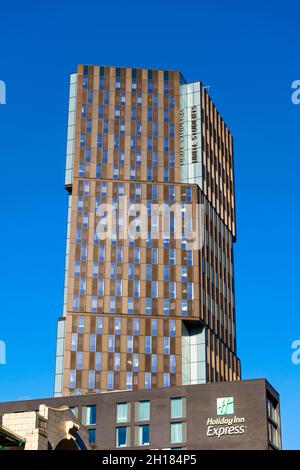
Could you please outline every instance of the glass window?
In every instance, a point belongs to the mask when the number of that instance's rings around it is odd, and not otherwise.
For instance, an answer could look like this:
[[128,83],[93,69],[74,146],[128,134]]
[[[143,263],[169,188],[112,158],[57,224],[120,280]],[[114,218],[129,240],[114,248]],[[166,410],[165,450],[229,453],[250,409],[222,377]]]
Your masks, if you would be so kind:
[[168,299],[164,299],[164,303],[163,310],[164,315],[167,316],[169,315],[169,301]]
[[115,320],[115,333],[116,335],[120,335],[121,331],[121,319],[120,317],[116,317]]
[[94,334],[90,334],[90,352],[95,352],[96,350],[96,335]]
[[147,264],[146,267],[146,279],[147,281],[151,281],[152,279],[152,266],[151,264]]
[[171,419],[181,418],[185,417],[185,398],[177,397],[175,398],[171,398]]
[[184,442],[185,438],[184,433],[184,423],[171,423],[171,443],[179,443]]
[[76,370],[70,370],[69,377],[69,387],[71,388],[75,388],[76,384]]
[[152,298],[157,298],[158,296],[158,281],[152,281]]
[[149,372],[145,372],[145,389],[150,389],[151,387],[151,373]]
[[118,403],[117,406],[117,422],[119,423],[126,422],[130,421],[129,416],[129,414],[130,404],[125,402],[123,403]]
[[115,313],[115,306],[116,302],[115,301],[115,297],[110,297],[110,304],[109,302],[110,313]]
[[157,356],[156,354],[152,354],[151,359],[151,368],[152,372],[157,372]]
[[128,278],[129,280],[133,280],[134,276],[134,265],[130,263],[128,265]]
[[151,343],[152,337],[150,336],[146,336],[145,339],[145,353],[147,354],[151,354]]
[[146,315],[151,315],[152,311],[152,299],[150,298],[146,298],[146,306],[145,311]]
[[181,304],[181,315],[183,316],[187,316],[188,309],[187,308],[187,301],[186,299],[182,299]]
[[129,335],[131,336],[127,336],[127,353],[132,353],[133,351],[133,336]]
[[115,343],[115,339],[114,335],[109,335],[108,338],[108,352],[114,352]]
[[120,427],[116,428],[116,447],[125,447],[128,445],[129,441],[130,428],[124,427]]
[[157,336],[158,330],[158,324],[157,319],[152,319],[151,324],[151,332],[152,336]]
[[74,407],[76,406],[68,408],[70,409],[70,410],[77,419],[78,419],[78,407]]
[[97,370],[101,370],[102,366],[102,353],[100,352],[96,352],[95,359],[95,369]]
[[137,444],[138,446],[142,446],[149,445],[150,437],[150,429],[149,425],[142,425],[137,427]]
[[108,371],[107,374],[107,388],[108,390],[112,390],[114,387],[114,372],[112,371]]
[[128,297],[128,314],[133,314],[134,308],[134,302],[132,297]]
[[153,248],[152,251],[152,264],[158,264],[158,248]]
[[89,441],[90,443],[95,444],[96,440],[96,429],[88,429],[88,435]]
[[140,282],[139,280],[135,280],[134,283],[134,297],[139,297],[140,295]]
[[134,318],[133,321],[133,335],[137,336],[138,334],[139,336],[139,324],[140,326],[139,318]]
[[132,372],[130,371],[128,372],[126,372],[126,390],[131,390],[132,388]]
[[78,352],[77,354],[76,367],[79,371],[80,370],[83,368],[83,354],[82,352]]
[[140,401],[136,403],[136,409],[135,411],[136,415],[135,417],[136,421],[146,421],[150,420],[150,401]]
[[85,425],[95,425],[96,423],[96,405],[92,405],[88,406],[82,407],[82,423]]
[[170,337],[165,337],[163,338],[164,344],[164,354],[169,354],[170,352]]
[[170,387],[170,374],[168,373],[164,373],[163,376],[163,386],[166,387]]
[[135,255],[134,260],[136,264],[137,262],[137,265],[140,261],[140,249],[139,247],[135,247]]
[[176,373],[176,356],[174,355],[170,355],[170,372],[172,373]]
[[133,371],[137,372],[138,370],[139,372],[139,356],[138,354],[134,354],[133,357]]
[[72,333],[71,340],[71,351],[77,351],[78,337],[79,336],[75,333]]
[[103,296],[104,294],[104,280],[102,279],[98,279],[98,290],[97,288],[98,294],[99,296]]
[[175,335],[176,337],[176,321],[174,320],[170,320],[170,325],[169,323],[170,331],[170,336],[174,337]]
[[120,353],[115,353],[114,358],[114,370],[116,371],[120,371]]
[[89,370],[88,375],[88,388],[90,389],[94,389],[95,387],[95,371],[93,370]]
[[103,318],[100,316],[98,316],[97,319],[97,324],[96,326],[97,334],[102,334],[103,330]]
[[176,283],[174,282],[170,282],[169,285],[169,295],[170,299],[175,299],[176,297]]

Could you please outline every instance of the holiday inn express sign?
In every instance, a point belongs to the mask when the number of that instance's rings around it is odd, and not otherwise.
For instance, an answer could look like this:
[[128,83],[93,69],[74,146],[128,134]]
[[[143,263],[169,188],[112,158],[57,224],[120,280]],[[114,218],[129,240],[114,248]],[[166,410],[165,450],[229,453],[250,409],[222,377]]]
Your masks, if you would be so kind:
[[223,398],[217,398],[216,409],[218,417],[214,418],[210,417],[207,419],[206,426],[207,426],[206,435],[208,437],[217,437],[218,439],[224,436],[231,436],[244,434],[247,427],[245,424],[245,417],[239,417],[234,414],[234,397],[225,397]]

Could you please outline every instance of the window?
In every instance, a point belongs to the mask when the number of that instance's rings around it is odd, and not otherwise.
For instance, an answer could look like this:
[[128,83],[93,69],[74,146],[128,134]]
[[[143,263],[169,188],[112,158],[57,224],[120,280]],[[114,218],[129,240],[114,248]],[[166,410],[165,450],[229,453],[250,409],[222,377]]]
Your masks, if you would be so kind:
[[170,387],[170,374],[168,373],[164,373],[163,376],[163,386],[166,387]]
[[139,334],[139,318],[134,318],[133,321],[133,335],[138,336]]
[[157,336],[158,330],[158,324],[157,319],[152,319],[151,324],[151,332],[152,336]]
[[79,371],[80,370],[83,368],[83,354],[82,352],[78,352],[77,355],[76,367]]
[[76,370],[70,370],[69,377],[69,388],[75,388],[76,384]]
[[151,281],[152,279],[152,266],[151,264],[147,264],[146,267],[146,279],[147,281]]
[[130,263],[128,265],[128,278],[129,280],[133,280],[134,276],[134,265]]
[[133,351],[133,336],[129,335],[131,336],[127,336],[127,353],[132,353]]
[[94,389],[95,387],[95,371],[93,370],[89,370],[88,375],[88,388],[90,389]]
[[152,251],[152,264],[158,264],[158,248],[153,248]]
[[104,280],[102,279],[98,279],[98,286],[97,290],[98,292],[98,296],[103,296],[104,294]]
[[108,340],[108,352],[114,352],[115,339],[114,335],[109,335]]
[[136,427],[136,445],[139,446],[144,446],[149,445],[150,437],[150,429],[149,425],[142,425]]
[[137,372],[138,370],[139,372],[139,356],[138,354],[134,354],[133,357],[133,371]]
[[95,359],[95,369],[99,371],[100,369],[101,371],[102,365],[102,353],[100,352],[96,352]]
[[170,334],[171,337],[175,337],[176,335],[176,321],[174,320],[170,320],[169,328]]
[[132,372],[130,371],[128,372],[126,372],[126,390],[131,390],[132,388]]
[[165,316],[168,316],[169,314],[169,301],[168,299],[164,299],[164,303],[163,310]]
[[140,295],[140,282],[139,280],[135,280],[134,283],[134,297],[139,297]]
[[115,301],[115,297],[110,297],[110,301],[109,305],[110,313],[115,313],[115,307],[116,303]]
[[180,443],[185,441],[185,423],[171,423],[171,443]]
[[155,354],[154,353],[151,357],[151,368],[152,372],[157,372],[157,355]]
[[150,389],[151,387],[151,373],[149,372],[145,372],[145,389]]
[[150,298],[146,298],[146,304],[145,311],[146,315],[151,315],[152,311],[152,299]]
[[70,410],[77,419],[78,419],[78,407],[71,407],[69,408]]
[[116,335],[120,335],[121,331],[121,319],[120,317],[116,317],[115,320],[115,333]]
[[126,422],[130,421],[130,417],[129,419],[130,413],[130,404],[125,402],[123,403],[117,403],[117,422],[120,423]]
[[97,317],[97,321],[96,328],[97,334],[102,334],[103,330],[103,318],[100,316]]
[[77,351],[78,335],[76,333],[72,333],[71,340],[71,351]]
[[146,421],[150,420],[150,401],[138,401],[140,402],[136,402],[135,415],[136,422],[137,421]]
[[133,314],[134,308],[134,302],[132,297],[128,297],[128,314]]
[[169,285],[169,295],[170,299],[175,299],[176,297],[176,283],[174,282],[170,282]]
[[165,337],[163,338],[164,348],[164,354],[169,354],[170,352],[170,337]]
[[178,397],[174,398],[171,398],[171,419],[181,418],[185,417],[185,398]]
[[112,390],[114,387],[114,372],[112,371],[108,371],[107,374],[107,388],[108,390]]
[[158,281],[152,281],[152,298],[157,298],[158,296]]
[[94,334],[90,334],[90,352],[95,352],[96,350],[96,335]]
[[170,372],[172,373],[176,373],[176,356],[174,355],[170,355]]
[[114,370],[116,371],[120,371],[120,353],[115,353],[114,358]]
[[96,423],[96,405],[92,405],[90,406],[86,406],[82,408],[82,423],[85,425],[95,425]]
[[130,441],[130,428],[128,427],[119,427],[117,428],[116,429],[116,447],[127,447]]
[[88,431],[88,435],[89,441],[90,443],[95,444],[96,440],[96,429],[89,429]]
[[145,354],[151,354],[151,340],[152,340],[151,336],[146,336],[145,339]]

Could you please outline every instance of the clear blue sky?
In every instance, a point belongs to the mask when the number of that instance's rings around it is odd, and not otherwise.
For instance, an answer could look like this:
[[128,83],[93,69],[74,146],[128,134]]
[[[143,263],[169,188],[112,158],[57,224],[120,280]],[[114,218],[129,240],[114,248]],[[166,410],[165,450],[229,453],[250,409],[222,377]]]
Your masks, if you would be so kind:
[[64,187],[64,173],[69,75],[81,63],[179,69],[189,81],[199,80],[210,86],[210,93],[234,135],[238,239],[235,249],[235,259],[238,353],[241,358],[243,378],[266,377],[281,393],[284,448],[300,448],[299,427],[300,366],[291,364],[291,342],[300,338],[299,271],[299,237],[300,107],[291,103],[291,81],[299,79],[300,5],[297,1],[164,1],[45,1],[2,2],[0,38],[1,42],[0,77],[7,85],[7,105],[0,106],[1,204],[1,311],[0,338],[7,343],[7,365],[0,367],[0,400],[51,396],[53,391],[56,321],[62,310],[67,199]]

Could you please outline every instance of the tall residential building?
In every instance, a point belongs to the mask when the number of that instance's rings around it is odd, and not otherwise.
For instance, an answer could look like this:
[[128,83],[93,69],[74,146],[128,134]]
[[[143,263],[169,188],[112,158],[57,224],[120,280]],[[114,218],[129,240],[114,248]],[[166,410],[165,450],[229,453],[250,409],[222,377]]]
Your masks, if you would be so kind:
[[[58,323],[55,396],[110,390],[130,390],[240,380],[240,362],[236,354],[233,260],[233,244],[235,240],[235,214],[232,136],[201,82],[187,83],[179,72],[158,70],[79,65],[77,73],[71,74],[70,87],[66,172],[65,184],[69,198],[64,299],[63,314]],[[142,205],[146,207],[147,223],[142,236],[131,239],[119,235],[126,232],[125,211],[119,219],[117,229],[112,229],[109,237],[102,239],[99,233],[109,206],[119,213],[125,199],[129,206]],[[191,225],[201,224],[201,242],[196,250],[185,236],[178,238],[175,214],[170,212],[170,238],[163,236],[160,217],[152,212],[153,205],[180,206],[183,216],[188,206],[192,208]],[[132,211],[128,222],[138,223]],[[197,220],[198,206],[203,217]]]

